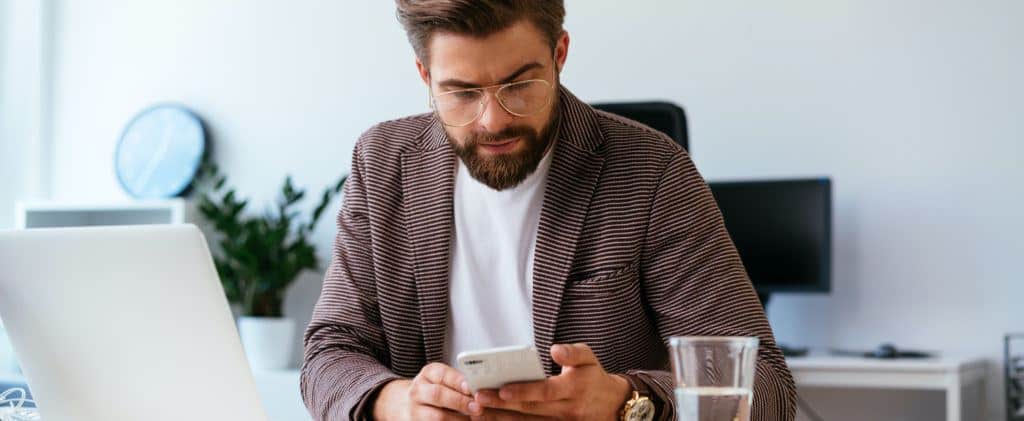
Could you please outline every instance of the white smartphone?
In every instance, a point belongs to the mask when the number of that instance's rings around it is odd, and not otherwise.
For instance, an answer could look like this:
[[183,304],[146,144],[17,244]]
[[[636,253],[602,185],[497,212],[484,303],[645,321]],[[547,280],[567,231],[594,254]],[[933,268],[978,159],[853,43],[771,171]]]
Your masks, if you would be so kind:
[[462,352],[457,355],[458,368],[463,374],[470,388],[474,393],[482,389],[497,389],[506,384],[520,382],[538,381],[546,378],[538,353],[533,346],[514,346]]

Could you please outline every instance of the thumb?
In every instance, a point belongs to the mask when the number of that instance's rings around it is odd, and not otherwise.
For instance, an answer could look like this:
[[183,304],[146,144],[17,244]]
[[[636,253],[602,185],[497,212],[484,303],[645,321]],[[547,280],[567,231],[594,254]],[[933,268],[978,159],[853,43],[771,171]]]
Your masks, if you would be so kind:
[[576,344],[556,344],[551,347],[551,355],[554,362],[562,367],[573,366],[599,365],[597,358],[589,346],[582,343]]

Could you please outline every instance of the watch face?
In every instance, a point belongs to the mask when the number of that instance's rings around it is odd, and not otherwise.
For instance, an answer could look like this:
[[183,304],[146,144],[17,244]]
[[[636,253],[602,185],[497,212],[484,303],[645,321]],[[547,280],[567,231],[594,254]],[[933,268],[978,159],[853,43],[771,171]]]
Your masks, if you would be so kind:
[[652,401],[646,397],[642,397],[634,402],[627,413],[625,417],[627,421],[651,421],[654,417],[655,409]]

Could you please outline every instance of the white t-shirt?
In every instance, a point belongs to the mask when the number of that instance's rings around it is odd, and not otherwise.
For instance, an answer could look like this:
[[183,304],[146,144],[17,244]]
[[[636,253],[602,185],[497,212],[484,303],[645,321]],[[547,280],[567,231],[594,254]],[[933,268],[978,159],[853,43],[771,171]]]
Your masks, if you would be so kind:
[[455,238],[450,271],[449,298],[450,308],[444,350],[445,361],[452,367],[457,367],[456,357],[460,352],[501,346],[533,345],[532,298],[533,269],[537,230],[553,147],[549,148],[535,171],[518,186],[501,191],[494,190],[473,178],[463,163],[459,159],[454,191]]

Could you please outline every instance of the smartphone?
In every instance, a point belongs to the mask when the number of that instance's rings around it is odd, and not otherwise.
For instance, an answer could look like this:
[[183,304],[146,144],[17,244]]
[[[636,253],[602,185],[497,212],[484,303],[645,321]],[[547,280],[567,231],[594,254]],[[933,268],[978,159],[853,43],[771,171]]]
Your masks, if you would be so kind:
[[538,353],[533,346],[525,345],[462,352],[457,355],[458,366],[470,388],[474,393],[482,389],[497,389],[506,384],[520,382],[538,381],[546,378]]

